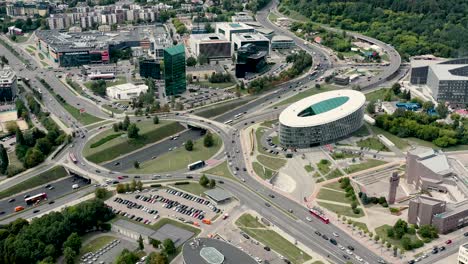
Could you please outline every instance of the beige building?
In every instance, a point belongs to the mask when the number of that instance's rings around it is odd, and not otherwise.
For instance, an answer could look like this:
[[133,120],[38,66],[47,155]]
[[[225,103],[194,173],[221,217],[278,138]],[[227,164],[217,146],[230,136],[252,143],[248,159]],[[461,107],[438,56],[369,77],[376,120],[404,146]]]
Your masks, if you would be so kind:
[[148,86],[143,84],[141,85],[135,85],[131,83],[127,83],[125,84],[124,84],[113,86],[106,88],[106,93],[109,98],[119,100],[129,100],[138,96],[143,93],[146,93],[148,89]]
[[466,244],[460,245],[459,249],[458,258],[458,264],[468,264],[468,243],[464,243]]

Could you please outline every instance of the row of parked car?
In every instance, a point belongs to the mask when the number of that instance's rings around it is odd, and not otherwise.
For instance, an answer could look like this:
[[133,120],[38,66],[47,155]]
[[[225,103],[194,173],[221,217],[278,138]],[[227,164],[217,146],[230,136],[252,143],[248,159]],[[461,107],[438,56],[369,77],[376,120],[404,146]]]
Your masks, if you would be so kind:
[[146,196],[136,195],[135,198],[149,203],[153,203],[159,202],[163,203],[163,207],[167,209],[171,209],[179,213],[187,215],[200,220],[203,220],[205,216],[205,212],[203,210],[192,207],[182,204],[177,201],[166,198],[160,195],[152,195]]
[[[102,248],[95,252],[89,252],[83,255],[81,258],[82,263],[85,263],[90,264],[94,262],[97,262],[98,258],[113,248],[118,244],[120,243],[120,240],[119,239],[115,239],[107,244]],[[100,261],[99,264],[104,264],[104,261]]]
[[179,196],[188,200],[193,201],[194,201],[200,204],[205,205],[213,211],[213,212],[218,213],[222,211],[218,208],[208,200],[202,198],[186,193],[172,189],[166,189],[166,192],[171,194],[174,195]]
[[[129,200],[120,198],[121,197],[116,197],[113,201],[127,206],[128,209],[139,209],[153,216],[154,214],[153,219],[155,219],[159,218],[158,211],[146,207],[140,204],[138,204]],[[128,212],[122,211],[123,210],[118,210],[114,208],[112,210],[114,213],[119,214],[132,220],[133,220],[144,223],[145,224],[152,224],[151,220],[147,219],[145,219],[142,217],[137,216]]]

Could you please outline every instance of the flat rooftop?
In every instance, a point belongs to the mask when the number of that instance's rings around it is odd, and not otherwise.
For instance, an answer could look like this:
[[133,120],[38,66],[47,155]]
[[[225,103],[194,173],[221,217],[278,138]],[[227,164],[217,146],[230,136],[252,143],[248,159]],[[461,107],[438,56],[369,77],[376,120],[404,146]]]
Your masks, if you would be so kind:
[[253,29],[252,27],[245,24],[246,23],[242,23],[224,22],[219,22],[221,23],[216,23],[216,27],[230,30],[235,30],[250,29],[254,30]]
[[431,70],[432,70],[439,80],[452,80],[456,81],[463,80],[468,80],[468,65],[458,64],[435,64],[429,66]]
[[229,42],[224,35],[215,33],[210,33],[206,34],[193,34],[189,37],[192,39],[196,41],[198,41],[202,43],[212,43],[225,42]]
[[293,42],[293,39],[287,36],[281,35],[276,35],[272,37],[272,42]]
[[235,33],[237,34],[233,34],[232,38],[234,42],[235,41],[237,40],[244,41],[269,41],[270,40],[263,35],[259,33]]
[[183,245],[182,255],[185,263],[196,264],[244,264],[253,264],[258,263],[253,258],[233,245],[219,239],[203,238],[196,238],[188,241]]

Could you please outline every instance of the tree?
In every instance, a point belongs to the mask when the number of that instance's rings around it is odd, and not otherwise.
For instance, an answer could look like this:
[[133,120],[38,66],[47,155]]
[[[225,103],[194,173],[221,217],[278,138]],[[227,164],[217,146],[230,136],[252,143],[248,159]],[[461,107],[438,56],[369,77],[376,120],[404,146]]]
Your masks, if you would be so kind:
[[45,157],[44,155],[39,149],[35,148],[30,148],[26,153],[25,157],[25,161],[24,164],[26,168],[31,168],[39,164],[44,161]]
[[128,116],[125,116],[124,120],[122,124],[122,130],[126,131],[128,128],[130,124],[130,121]]
[[73,249],[66,247],[64,250],[64,259],[66,264],[73,264],[75,263],[75,259],[77,255]]
[[386,246],[389,250],[391,248],[391,244],[388,240],[386,243]]
[[126,192],[126,188],[124,184],[119,183],[118,185],[117,183],[116,189],[117,193],[124,193]]
[[418,233],[421,237],[426,238],[431,238],[429,239],[437,238],[438,236],[438,231],[436,227],[432,225],[421,225],[418,231]]
[[133,180],[130,182],[129,188],[126,188],[131,190],[129,191],[133,191],[132,192],[136,190],[136,183],[135,179],[131,179]]
[[66,241],[64,242],[63,247],[66,248],[71,248],[75,253],[79,253],[82,243],[80,236],[75,232],[68,236],[68,237]]
[[202,186],[206,187],[208,185],[209,181],[209,180],[204,173],[200,178],[199,180],[199,184]]
[[188,151],[192,151],[193,149],[193,145],[194,147],[193,141],[189,139],[189,140],[186,141],[184,147],[185,145],[185,149]]
[[434,108],[434,103],[431,101],[427,101],[423,103],[422,106],[423,110],[427,111]]
[[131,138],[138,138],[139,136],[139,131],[140,129],[136,126],[137,125],[133,123],[128,126],[128,137]]
[[7,122],[6,123],[6,129],[9,134],[13,134],[17,132],[18,127],[17,123],[14,121],[9,121]]
[[210,179],[208,185],[209,188],[214,188],[216,185],[216,181],[214,179]]
[[353,201],[351,204],[351,207],[353,210],[357,208],[357,202]]
[[163,242],[164,251],[167,255],[171,255],[175,253],[176,251],[176,249],[174,243],[171,239],[165,239]]
[[393,92],[395,95],[399,95],[401,92],[401,85],[398,83],[394,83],[391,88]]
[[134,252],[127,250],[129,249],[124,249],[119,256],[118,256],[116,261],[114,262],[117,264],[132,264],[138,262],[140,258]]
[[35,147],[39,149],[42,153],[46,155],[49,154],[53,145],[47,138],[41,138],[36,141]]
[[147,264],[169,264],[169,259],[168,261],[167,255],[161,252],[160,253],[152,252],[148,257]]
[[96,198],[101,199],[107,198],[106,197],[108,193],[108,191],[104,188],[96,188],[95,193]]
[[371,100],[366,107],[367,112],[370,114],[375,114],[375,104],[376,104],[375,100]]
[[316,90],[317,89],[321,89],[321,85],[317,83],[315,85]]
[[15,132],[16,134],[16,144],[21,145],[25,145],[25,141],[24,136],[22,132],[18,126]]
[[387,231],[387,236],[391,238],[395,237],[394,236],[394,232],[393,228],[388,228]]
[[118,124],[114,123],[112,127],[113,127],[113,131],[116,132],[120,131],[119,130],[119,128]]
[[436,110],[437,114],[442,118],[446,118],[448,114],[448,109],[446,105],[445,106],[445,102],[441,102],[437,104]]
[[6,149],[4,147],[1,143],[0,145],[0,172],[1,174],[5,174],[7,170],[9,163],[9,161]]
[[411,245],[411,239],[407,236],[406,235],[401,238],[401,243],[402,247],[406,250],[410,250],[412,248]]
[[204,138],[204,146],[206,147],[210,147],[214,145],[213,134],[212,136],[211,132],[210,132],[206,133],[206,134]]
[[140,191],[143,189],[143,183],[141,181],[137,181],[136,185],[136,189]]
[[214,33],[214,29],[211,25],[211,24],[207,22],[206,24],[205,22],[205,27],[204,27],[207,33]]
[[197,64],[197,60],[196,58],[191,56],[192,57],[187,58],[186,63],[187,66],[190,67],[195,66]]
[[160,246],[162,242],[159,240],[150,238],[150,244],[156,249],[160,247],[158,246]]
[[200,54],[197,59],[198,60],[198,64],[200,65],[204,65],[204,64],[208,63],[208,58],[204,55]]
[[374,239],[377,243],[380,239],[380,236],[377,234],[375,234]]
[[139,169],[140,167],[140,163],[138,161],[134,161],[134,168]]
[[139,250],[143,250],[144,249],[144,245],[142,236],[140,235],[138,239],[138,248]]

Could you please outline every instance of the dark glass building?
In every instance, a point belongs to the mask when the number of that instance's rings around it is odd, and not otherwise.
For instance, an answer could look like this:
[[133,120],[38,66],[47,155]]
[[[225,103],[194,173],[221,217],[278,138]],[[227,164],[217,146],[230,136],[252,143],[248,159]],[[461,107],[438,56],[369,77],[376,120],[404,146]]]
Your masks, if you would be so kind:
[[182,93],[186,91],[186,68],[185,49],[183,44],[164,49],[164,75],[166,96],[177,95]]
[[266,65],[266,61],[267,51],[257,51],[255,44],[246,44],[238,49],[237,55],[236,72],[236,78],[244,78],[247,72],[257,73],[262,71]]
[[161,79],[160,66],[159,62],[153,59],[141,59],[139,63],[139,72],[141,77],[146,78]]

